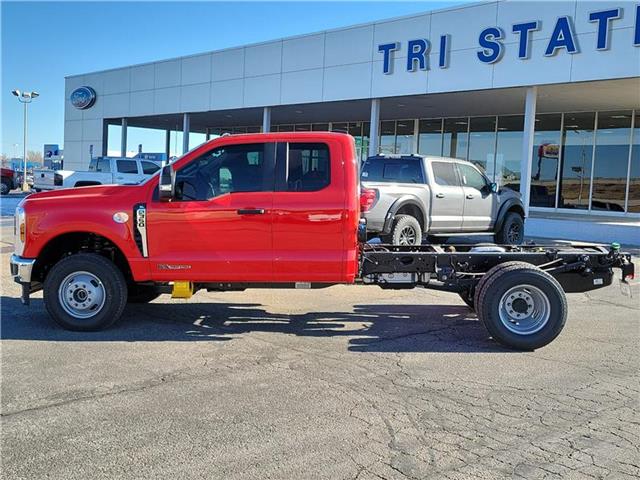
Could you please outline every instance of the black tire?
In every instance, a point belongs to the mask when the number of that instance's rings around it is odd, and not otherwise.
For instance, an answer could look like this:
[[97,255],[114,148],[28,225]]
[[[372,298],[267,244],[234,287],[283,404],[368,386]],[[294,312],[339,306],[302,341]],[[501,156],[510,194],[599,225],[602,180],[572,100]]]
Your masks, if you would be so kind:
[[420,245],[422,242],[422,230],[419,221],[414,217],[410,215],[400,215],[396,216],[391,234],[391,243],[394,245]]
[[134,284],[129,286],[128,290],[127,303],[148,303],[159,297],[161,294],[155,286],[139,285]]
[[500,230],[495,233],[495,241],[497,244],[508,245],[521,245],[524,241],[524,220],[521,215],[515,212],[508,212],[505,217]]
[[[77,331],[94,331],[108,328],[120,318],[124,310],[127,300],[127,285],[124,277],[120,270],[109,260],[97,254],[83,254],[70,255],[56,263],[48,274],[44,282],[43,295],[46,309],[54,320],[65,329]],[[61,302],[59,292],[62,283],[71,275],[78,272],[87,272],[99,280],[98,286],[101,290],[104,301],[93,316],[86,318],[78,318],[67,311]]]
[[474,298],[470,295],[469,290],[466,290],[466,289],[459,292],[457,293],[467,306],[468,306],[473,310],[475,310],[474,302]]
[[[557,337],[564,327],[567,317],[567,302],[565,293],[555,278],[537,267],[523,262],[508,262],[493,268],[483,278],[478,286],[475,298],[476,312],[492,337],[501,344],[514,349],[530,351],[547,345]],[[518,320],[510,317],[507,311],[525,316],[531,312],[529,316]],[[520,312],[515,305],[520,301]],[[535,321],[535,316],[539,316],[542,320]],[[516,298],[510,303],[509,298]]]
[[2,177],[1,181],[0,190],[0,194],[2,195],[6,195],[10,192],[12,188],[11,189],[12,186],[10,181]]

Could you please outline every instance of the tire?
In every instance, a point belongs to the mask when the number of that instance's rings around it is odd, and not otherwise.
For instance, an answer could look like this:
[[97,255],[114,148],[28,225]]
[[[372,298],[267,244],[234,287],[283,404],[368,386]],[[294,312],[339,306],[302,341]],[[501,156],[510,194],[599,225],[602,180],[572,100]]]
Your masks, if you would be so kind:
[[391,235],[391,243],[394,245],[420,245],[422,242],[422,230],[420,224],[416,218],[410,215],[398,215],[395,220]]
[[537,267],[523,262],[509,262],[492,268],[478,285],[475,298],[476,312],[492,337],[501,344],[514,349],[530,351],[547,345],[557,337],[565,326],[567,317],[567,302],[565,293],[555,278]]
[[148,303],[159,297],[161,294],[155,286],[139,285],[134,284],[129,286],[128,290],[127,303]]
[[500,245],[521,245],[524,241],[524,220],[522,216],[515,212],[508,212],[505,217],[502,225],[499,231],[496,232],[495,237],[495,242]]
[[470,295],[468,290],[463,290],[457,293],[467,306],[468,306],[473,310],[475,310],[474,298]]
[[82,331],[94,331],[108,328],[121,317],[127,301],[127,284],[121,271],[109,260],[99,255],[82,253],[69,256],[56,263],[48,274],[44,283],[43,294],[45,306],[54,321],[67,330]]
[[10,192],[12,188],[11,189],[12,186],[10,181],[4,178],[2,178],[0,188],[0,194],[2,195],[6,195]]

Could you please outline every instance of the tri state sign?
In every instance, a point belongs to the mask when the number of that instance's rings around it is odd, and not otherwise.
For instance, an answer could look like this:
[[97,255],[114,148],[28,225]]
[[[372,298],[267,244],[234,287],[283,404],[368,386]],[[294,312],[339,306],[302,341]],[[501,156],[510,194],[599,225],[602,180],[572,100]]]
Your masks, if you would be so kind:
[[[581,52],[581,48],[592,48],[599,51],[610,49],[610,33],[616,22],[628,14],[635,15],[633,42],[634,47],[640,47],[640,3],[632,9],[615,8],[591,12],[587,19],[596,25],[597,34],[593,45],[580,45],[574,29],[572,16],[560,16],[549,30],[551,32],[544,55],[553,56],[563,52],[567,54],[576,54]],[[500,61],[505,52],[504,42],[508,39],[504,28],[492,26],[482,30],[478,37],[479,49],[476,53],[478,60],[486,64],[491,64]],[[516,37],[518,48],[518,59],[525,60],[530,57],[530,47],[532,39],[545,28],[540,20],[512,24],[509,34]],[[432,43],[427,39],[418,38],[407,41],[406,71],[430,70],[429,55]],[[394,52],[400,51],[403,47],[401,42],[392,42],[378,45],[378,51],[383,57],[383,74],[391,74]],[[452,36],[447,34],[439,36],[438,67],[446,69],[449,65],[449,55]]]

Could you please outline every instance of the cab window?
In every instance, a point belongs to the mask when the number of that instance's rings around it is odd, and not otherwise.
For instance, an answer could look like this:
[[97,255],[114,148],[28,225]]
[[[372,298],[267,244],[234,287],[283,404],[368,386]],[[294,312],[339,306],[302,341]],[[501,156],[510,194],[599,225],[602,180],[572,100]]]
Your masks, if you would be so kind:
[[424,179],[421,162],[421,158],[394,158],[372,157],[367,159],[362,169],[361,180],[367,182],[400,183],[424,183]]
[[142,161],[141,164],[142,169],[144,174],[147,175],[151,175],[158,171],[160,167],[156,163],[148,161]]
[[462,178],[463,185],[469,187],[474,188],[478,190],[484,190],[487,186],[487,181],[483,175],[477,170],[469,165],[463,164],[457,164]]
[[192,161],[183,167],[176,173],[175,190],[175,199],[179,201],[205,201],[221,195],[237,192],[256,192],[273,190],[273,177],[272,168],[267,161],[268,153],[267,146],[273,149],[273,144],[253,144],[231,145],[217,148]]
[[111,171],[111,163],[109,158],[98,158],[95,167],[95,171],[97,172],[110,173]]
[[329,149],[326,144],[318,143],[290,143],[288,148],[286,190],[299,192],[306,191],[315,191],[323,189],[330,184],[330,168]]
[[117,170],[119,173],[132,174],[138,174],[137,162],[134,160],[117,160]]
[[432,167],[435,183],[442,186],[460,186],[459,180],[455,170],[455,165],[451,162],[433,162]]

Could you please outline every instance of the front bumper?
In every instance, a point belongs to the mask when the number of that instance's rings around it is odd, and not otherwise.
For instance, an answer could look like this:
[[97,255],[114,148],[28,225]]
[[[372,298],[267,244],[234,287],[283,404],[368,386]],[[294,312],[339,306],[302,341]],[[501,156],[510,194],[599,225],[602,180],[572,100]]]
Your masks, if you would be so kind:
[[36,261],[35,259],[29,259],[21,257],[15,254],[13,254],[10,259],[10,265],[11,273],[17,283],[31,283],[31,279],[33,267]]

